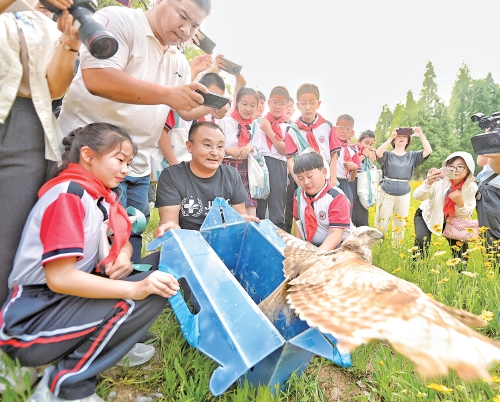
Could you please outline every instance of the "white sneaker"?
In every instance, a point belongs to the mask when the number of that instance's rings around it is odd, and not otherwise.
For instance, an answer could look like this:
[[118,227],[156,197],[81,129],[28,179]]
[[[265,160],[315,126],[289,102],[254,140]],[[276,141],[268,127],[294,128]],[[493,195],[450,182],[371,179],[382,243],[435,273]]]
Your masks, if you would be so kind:
[[143,364],[150,360],[154,355],[156,351],[154,347],[150,345],[148,345],[141,343],[136,343],[132,349],[121,359],[122,360],[116,364],[119,366],[125,366],[132,367]]
[[[29,375],[29,382],[31,386],[36,382],[38,373],[34,368],[30,367],[23,367],[19,368],[15,363],[13,369],[7,366],[2,359],[4,353],[0,350],[0,376],[11,384],[13,390],[20,394],[26,390],[26,383],[24,379],[27,372]],[[0,383],[0,395],[4,392],[6,388],[6,384]]]
[[91,395],[87,397],[71,401],[69,400],[56,397],[53,393],[50,392],[48,385],[48,379],[50,375],[54,369],[54,366],[49,366],[45,368],[43,376],[34,393],[34,394],[29,397],[26,402],[106,402],[95,394]]

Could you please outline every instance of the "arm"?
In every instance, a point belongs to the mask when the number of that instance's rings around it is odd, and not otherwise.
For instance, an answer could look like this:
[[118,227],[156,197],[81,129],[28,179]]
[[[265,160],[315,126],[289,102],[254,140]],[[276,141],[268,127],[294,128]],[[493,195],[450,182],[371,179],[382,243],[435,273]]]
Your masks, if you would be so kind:
[[[62,45],[58,44],[53,57],[47,69],[46,77],[50,93],[52,99],[57,99],[62,97],[65,93],[72,81],[74,76],[74,64],[78,53],[63,49]],[[77,32],[73,25],[73,16],[65,9],[57,22],[58,28],[62,33],[60,41],[66,44],[72,49],[78,50],[81,45]]]
[[194,82],[197,76],[202,72],[208,69],[212,64],[212,58],[211,54],[203,54],[205,55],[201,55],[194,57],[191,61],[190,65],[191,75],[191,81]]
[[238,159],[246,159],[248,156],[248,154],[252,153],[254,150],[253,146],[249,145],[247,145],[243,147],[235,147],[225,148],[225,155],[228,155]]
[[424,152],[423,155],[424,159],[432,153],[432,147],[423,133],[420,127],[414,127],[413,129],[414,131],[414,135],[413,133],[412,137],[419,137],[423,145]]
[[426,180],[417,188],[413,191],[413,196],[416,200],[423,201],[430,198],[430,194],[432,189],[435,182],[442,180],[442,173],[440,169],[432,168],[428,171]]
[[166,159],[169,165],[170,166],[175,165],[179,163],[176,158],[176,157],[172,148],[170,139],[168,135],[168,131],[166,127],[164,127],[162,131],[162,133],[158,143],[160,149],[163,155]]
[[298,185],[297,177],[296,176],[293,172],[294,163],[295,161],[293,156],[289,157],[287,157],[287,161],[286,159],[288,171],[293,178],[296,184]]
[[180,229],[179,222],[180,205],[175,205],[173,206],[169,206],[159,207],[158,209],[160,217],[159,225],[155,232],[155,237],[160,237],[164,235],[168,230],[175,229]]
[[297,221],[294,221],[294,236],[299,239],[304,240],[302,237],[299,226],[298,225]]
[[336,180],[337,168],[337,164],[338,156],[337,152],[332,152],[334,153],[331,153],[330,172],[330,178],[332,182],[332,186],[335,186],[336,184],[337,178]]
[[376,157],[378,158],[382,158],[384,153],[388,148],[391,144],[392,140],[396,138],[397,134],[397,133],[396,129],[394,129],[391,135],[376,151]]
[[50,289],[55,292],[70,295],[87,298],[120,299],[127,298],[135,300],[141,300],[151,294],[157,294],[167,298],[176,294],[179,289],[179,285],[176,279],[171,275],[157,270],[144,279],[138,282],[115,280],[97,276],[83,271],[75,269],[76,260],[74,256],[55,260],[46,264],[44,268],[47,284]]
[[276,135],[272,129],[271,123],[266,119],[262,118],[260,123],[260,127],[261,129],[271,141],[280,154],[283,155],[285,152],[285,142],[276,138]]
[[88,91],[93,95],[102,97],[117,102],[131,104],[150,105],[165,104],[178,111],[183,110],[189,111],[200,106],[204,98],[193,90],[199,89],[203,92],[207,92],[206,87],[198,83],[194,83],[172,87],[166,87],[156,84],[138,79],[122,71],[115,68],[107,67],[109,68],[90,68],[82,70],[82,75]]
[[[467,188],[460,193],[462,203],[460,204],[457,202],[455,206],[455,216],[463,218],[470,218],[473,214],[476,207],[476,203],[477,183],[471,182]],[[452,198],[450,193],[450,198]]]
[[319,248],[319,250],[328,251],[333,250],[339,245],[342,240],[344,229],[338,228],[329,228],[329,234]]
[[233,210],[234,209],[248,222],[254,221],[260,223],[260,221],[257,217],[249,215],[248,216],[246,209],[244,201],[243,203],[232,205]]

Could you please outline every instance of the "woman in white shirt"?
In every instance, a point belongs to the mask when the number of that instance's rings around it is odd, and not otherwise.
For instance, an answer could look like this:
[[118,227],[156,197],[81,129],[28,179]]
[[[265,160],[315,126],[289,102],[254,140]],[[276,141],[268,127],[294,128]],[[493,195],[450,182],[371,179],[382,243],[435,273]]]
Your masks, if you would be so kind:
[[[414,221],[416,237],[415,244],[420,248],[420,252],[425,256],[427,252],[432,233],[441,237],[446,221],[454,217],[470,219],[476,206],[476,198],[477,186],[473,175],[475,167],[473,156],[466,152],[454,152],[445,159],[441,169],[431,168],[428,173],[426,180],[413,192],[413,197],[418,200],[423,201],[415,214]],[[458,240],[447,239],[450,247],[457,246],[459,250],[452,249],[453,256],[460,257],[467,248],[467,242],[461,242],[457,244]],[[454,171],[454,178],[446,178],[446,171]]]

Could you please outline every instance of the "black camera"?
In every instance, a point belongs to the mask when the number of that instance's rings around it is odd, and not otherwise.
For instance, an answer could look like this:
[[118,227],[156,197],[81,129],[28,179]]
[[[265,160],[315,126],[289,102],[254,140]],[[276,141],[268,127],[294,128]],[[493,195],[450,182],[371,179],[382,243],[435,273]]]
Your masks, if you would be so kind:
[[479,155],[488,154],[496,154],[500,153],[500,112],[495,112],[490,117],[482,113],[477,113],[471,116],[471,120],[478,123],[478,126],[483,130],[487,130],[489,131],[473,136],[471,139],[472,146],[475,153]]
[[[106,59],[111,57],[118,51],[118,41],[95,19],[93,15],[97,10],[97,2],[94,0],[74,0],[74,3],[68,10],[74,18],[74,25],[78,32],[79,38],[88,49],[92,56],[99,59]],[[45,0],[40,0],[41,4],[50,11],[58,15],[62,14],[62,10]]]

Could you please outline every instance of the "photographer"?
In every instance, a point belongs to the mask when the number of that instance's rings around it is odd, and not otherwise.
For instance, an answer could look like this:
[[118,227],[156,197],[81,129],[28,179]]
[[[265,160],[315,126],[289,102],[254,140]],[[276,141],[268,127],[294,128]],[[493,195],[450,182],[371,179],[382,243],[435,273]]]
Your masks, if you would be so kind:
[[[89,123],[103,121],[119,126],[131,134],[133,140],[138,146],[138,151],[132,162],[129,173],[120,184],[120,201],[125,207],[132,206],[140,210],[149,218],[148,192],[150,184],[150,157],[157,145],[170,108],[175,109],[184,120],[194,120],[209,113],[208,108],[200,105],[205,100],[196,90],[207,92],[207,88],[199,83],[191,83],[191,72],[187,60],[175,46],[191,39],[210,12],[211,0],[157,0],[155,5],[147,11],[122,7],[106,7],[98,11],[94,16],[119,42],[118,52],[108,59],[98,59],[92,56],[86,48],[82,47],[80,68],[64,100],[59,121],[64,134]],[[142,241],[141,234],[132,233],[130,240],[134,249],[132,261],[140,260]],[[227,111],[228,106],[215,112],[220,119]]]
[[[0,303],[3,304],[8,295],[7,281],[21,236],[24,224],[30,211],[37,200],[37,192],[46,180],[46,174],[49,161],[61,162],[60,148],[63,136],[52,113],[51,100],[62,97],[73,79],[73,67],[77,53],[68,49],[78,49],[81,44],[73,24],[73,17],[65,10],[56,24],[32,8],[37,1],[9,0],[0,0],[0,68],[0,198],[2,206],[0,217],[0,254],[2,258],[2,267],[0,271]],[[59,7],[65,9],[72,4],[72,0],[49,0]]]
[[[413,197],[418,200],[423,201],[416,211],[414,218],[415,234],[416,234],[415,243],[419,248],[422,256],[426,257],[432,233],[438,236],[442,236],[446,221],[450,221],[453,217],[465,219],[471,219],[476,203],[475,195],[477,190],[477,186],[473,175],[475,167],[472,155],[466,152],[454,152],[445,159],[441,169],[432,168],[428,171],[426,180],[414,191]],[[453,255],[460,258],[468,246],[466,241],[459,242],[447,237]]]
[[[477,213],[479,225],[490,229],[485,232],[488,243],[491,244],[496,240],[500,239],[500,176],[499,174],[500,170],[494,161],[500,161],[498,158],[489,158],[490,155],[479,155],[477,159],[477,165],[484,168],[477,176],[479,183],[479,189],[476,197]],[[492,161],[494,168],[492,167]]]

